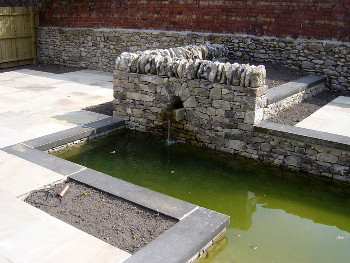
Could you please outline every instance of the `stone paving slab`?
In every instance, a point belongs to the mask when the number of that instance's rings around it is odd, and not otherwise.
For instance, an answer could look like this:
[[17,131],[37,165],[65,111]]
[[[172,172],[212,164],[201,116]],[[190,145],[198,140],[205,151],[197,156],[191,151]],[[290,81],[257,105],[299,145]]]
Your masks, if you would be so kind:
[[63,74],[57,74],[28,70],[19,70],[0,73],[0,213],[0,262],[40,262],[122,262],[131,255],[73,227],[25,203],[15,197],[22,197],[27,193],[31,191],[67,178],[66,176],[86,168],[40,151],[34,148],[46,148],[55,144],[60,144],[101,132],[106,125],[115,129],[124,123],[119,120],[111,120],[109,116],[82,110],[85,107],[110,101],[112,97],[112,74],[95,71],[74,72]]
[[309,129],[339,135],[350,137],[350,97],[340,96],[305,119],[294,126]]
[[82,262],[87,263],[92,262],[121,263],[131,256],[129,253],[112,246],[49,215],[42,211],[27,204],[8,193],[0,189],[0,209],[1,213],[0,220],[0,262],[12,262],[41,263]]
[[3,148],[2,149],[3,151],[21,158],[35,164],[60,174],[66,176],[76,173],[86,168],[82,166],[68,161],[49,154],[47,154],[41,151],[27,146],[22,144],[18,144]]
[[2,128],[0,131],[0,147],[4,147],[60,131],[105,118],[99,114],[81,110],[82,108],[96,104],[104,103],[111,100],[113,89],[111,73],[86,70],[62,74],[56,74],[25,69],[21,70],[0,73],[0,125]]
[[[65,179],[66,177],[52,171],[44,168],[31,162],[18,157],[7,153],[3,151],[0,151],[0,189],[5,189],[10,193],[15,196],[20,196],[30,192],[30,191],[42,188],[43,186]],[[2,215],[3,211],[0,210]]]

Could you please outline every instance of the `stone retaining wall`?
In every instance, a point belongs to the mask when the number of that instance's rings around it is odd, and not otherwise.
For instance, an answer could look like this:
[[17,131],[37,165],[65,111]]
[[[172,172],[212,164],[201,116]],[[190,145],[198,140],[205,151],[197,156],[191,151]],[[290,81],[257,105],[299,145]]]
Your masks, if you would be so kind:
[[50,63],[108,71],[113,71],[115,65],[114,61],[122,52],[133,52],[151,49],[166,48],[211,43],[225,44],[229,49],[231,58],[237,58],[257,61],[259,65],[265,62],[277,62],[295,68],[302,69],[313,74],[319,74],[328,76],[331,87],[335,89],[350,89],[350,42],[340,42],[270,37],[261,37],[245,35],[184,32],[167,31],[145,30],[107,29],[48,27],[38,27],[37,32],[37,51],[39,63]]
[[315,96],[326,89],[326,87],[325,83],[320,83],[315,86],[302,91],[279,101],[270,104],[268,103],[266,108],[264,110],[264,118],[262,119],[266,120],[271,117],[276,115],[281,111],[299,103],[303,101],[311,98]]
[[[316,143],[306,142],[260,133],[254,130],[256,126],[264,118],[264,114],[270,110],[267,104],[267,89],[265,85],[258,87],[248,87],[217,82],[202,78],[189,79],[185,77],[152,74],[142,74],[130,72],[132,61],[127,59],[122,63],[125,67],[120,67],[121,59],[117,59],[118,70],[114,70],[114,116],[124,118],[128,128],[160,134],[170,133],[171,137],[194,144],[203,145],[216,150],[228,152],[290,168],[305,171],[343,181],[350,181],[349,171],[350,157],[349,151],[321,145]],[[299,100],[307,93],[311,95],[323,88],[322,83],[310,89],[292,96],[293,100]],[[126,59],[134,56],[127,54]],[[171,114],[163,114],[167,110]]]

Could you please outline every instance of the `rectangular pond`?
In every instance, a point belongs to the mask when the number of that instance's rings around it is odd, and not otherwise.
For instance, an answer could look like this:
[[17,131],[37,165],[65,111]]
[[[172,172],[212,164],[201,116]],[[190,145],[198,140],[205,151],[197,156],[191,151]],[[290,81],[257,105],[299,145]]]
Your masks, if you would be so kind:
[[230,216],[231,222],[227,229],[226,238],[220,249],[204,261],[213,263],[254,262],[349,262],[350,254],[350,187],[332,184],[328,181],[310,175],[293,172],[232,155],[179,143],[167,144],[164,139],[150,135],[126,130],[92,141],[85,145],[56,154],[60,157],[121,179]]

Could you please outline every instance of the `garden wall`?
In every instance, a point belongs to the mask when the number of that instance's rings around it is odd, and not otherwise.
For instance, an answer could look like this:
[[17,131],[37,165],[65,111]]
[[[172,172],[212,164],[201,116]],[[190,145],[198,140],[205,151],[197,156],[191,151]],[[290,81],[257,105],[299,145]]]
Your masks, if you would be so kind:
[[41,0],[0,0],[0,7],[19,7],[38,6],[40,1]]
[[270,37],[262,37],[243,35],[166,31],[146,30],[73,28],[51,27],[38,27],[37,32],[37,51],[39,63],[50,63],[108,71],[113,71],[116,59],[123,51],[134,52],[140,50],[160,48],[165,48],[195,44],[216,43],[225,44],[229,49],[231,58],[238,58],[250,61],[256,61],[260,63],[269,62],[276,62],[296,68],[300,68],[310,73],[328,76],[331,87],[337,89],[350,89],[350,42],[340,42]]
[[63,6],[62,0],[45,0],[53,3],[42,9],[41,18],[41,25],[46,26],[79,27],[96,27],[168,30],[225,33],[240,33],[260,36],[263,35],[281,37],[326,39],[330,40],[349,41],[350,19],[349,14],[350,4],[348,0],[339,0],[335,1],[323,0],[268,0],[264,1],[256,0],[245,1],[233,0],[224,1],[220,0],[145,0],[141,1],[133,0],[71,0]]
[[[181,60],[166,66],[174,71],[168,74],[166,70],[162,70],[169,60],[154,60],[149,56],[144,63],[143,54],[162,53],[159,51],[133,53],[124,53],[118,58],[114,75],[114,116],[126,119],[126,126],[133,129],[155,133],[170,134],[174,138],[195,144],[204,145],[213,149],[228,152],[290,168],[312,173],[342,181],[350,181],[349,169],[350,161],[350,142],[344,149],[343,144],[331,143],[324,143],[324,140],[312,139],[306,135],[304,140],[278,134],[269,134],[270,130],[259,126],[264,117],[264,112],[267,107],[267,90],[264,84],[264,74],[259,70],[259,85],[251,81],[234,84],[234,77],[229,78],[225,81],[220,81],[221,78],[206,78],[213,72],[222,76],[223,71],[219,72],[212,65],[207,71],[207,75],[201,74],[201,68],[205,68],[208,63],[204,60],[200,60],[201,66],[195,69],[195,74],[182,74],[186,66],[179,70],[180,65],[184,65]],[[241,76],[241,80],[249,74],[249,69]],[[226,72],[230,72],[230,66],[228,62]],[[315,89],[323,89],[318,83]],[[146,75],[145,68],[149,70]],[[235,67],[236,72],[240,71]],[[150,71],[154,67],[153,73]]]

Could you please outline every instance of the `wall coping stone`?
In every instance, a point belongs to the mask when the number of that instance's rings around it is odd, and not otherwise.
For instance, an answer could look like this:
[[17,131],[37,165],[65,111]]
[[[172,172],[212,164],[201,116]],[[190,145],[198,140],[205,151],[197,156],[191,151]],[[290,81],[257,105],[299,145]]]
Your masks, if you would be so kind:
[[327,82],[327,76],[322,76],[310,75],[284,84],[270,89],[267,92],[267,101],[268,105],[269,105],[284,99],[307,89],[315,86],[323,82]]
[[256,132],[274,136],[305,142],[327,147],[334,148],[346,151],[350,151],[350,138],[345,136],[339,135],[318,131],[308,129],[294,126],[290,125],[276,123],[265,121],[261,121],[260,123],[254,126],[254,132]]

